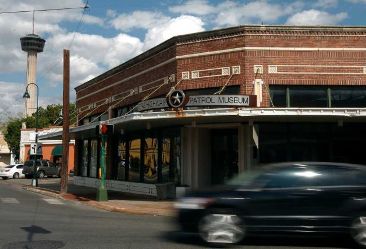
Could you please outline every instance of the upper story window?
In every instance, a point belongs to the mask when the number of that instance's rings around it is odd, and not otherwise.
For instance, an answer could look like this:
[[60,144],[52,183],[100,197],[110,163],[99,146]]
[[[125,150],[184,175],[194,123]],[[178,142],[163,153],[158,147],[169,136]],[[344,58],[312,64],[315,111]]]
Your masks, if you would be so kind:
[[337,108],[348,107],[366,107],[366,87],[354,86],[286,86],[270,85],[270,95],[274,107],[333,107]]

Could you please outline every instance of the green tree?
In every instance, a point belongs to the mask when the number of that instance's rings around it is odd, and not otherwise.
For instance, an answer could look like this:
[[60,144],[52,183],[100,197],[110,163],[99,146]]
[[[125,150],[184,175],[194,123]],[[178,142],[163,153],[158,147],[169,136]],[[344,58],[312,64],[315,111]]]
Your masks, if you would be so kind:
[[[25,123],[27,128],[36,128],[36,113],[32,114],[34,115],[24,118],[14,118],[7,122],[4,129],[4,137],[9,147],[16,156],[19,159],[20,145],[20,133],[23,121]],[[49,105],[45,108],[39,106],[38,113],[38,129],[45,128],[52,126],[58,126],[62,125],[62,105]],[[69,108],[70,122],[71,125],[75,123],[76,119],[76,104],[71,103]]]
[[11,119],[7,124],[5,131],[4,138],[7,143],[9,148],[16,156],[16,158],[19,158],[20,142],[20,132],[22,125],[22,120],[20,119]]

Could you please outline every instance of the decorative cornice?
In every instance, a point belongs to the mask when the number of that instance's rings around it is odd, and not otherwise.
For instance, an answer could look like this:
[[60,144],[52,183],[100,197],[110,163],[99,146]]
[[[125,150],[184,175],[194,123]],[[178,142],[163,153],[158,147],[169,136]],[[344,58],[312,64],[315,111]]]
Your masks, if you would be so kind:
[[290,26],[268,25],[247,25],[245,26],[240,26],[216,30],[202,32],[178,36],[176,36],[156,46],[112,69],[76,87],[75,90],[79,91],[105,79],[119,73],[124,70],[143,62],[152,57],[178,45],[193,43],[201,41],[230,38],[239,36],[266,35],[274,35],[285,36],[289,35],[314,36],[366,36],[366,26],[351,26],[347,27],[335,26]]

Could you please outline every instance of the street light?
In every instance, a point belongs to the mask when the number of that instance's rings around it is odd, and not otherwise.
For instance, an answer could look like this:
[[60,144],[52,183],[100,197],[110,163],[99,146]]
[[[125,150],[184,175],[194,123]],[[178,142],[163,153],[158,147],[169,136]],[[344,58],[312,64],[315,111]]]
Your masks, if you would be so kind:
[[[35,143],[38,144],[38,105],[39,89],[37,84],[35,83],[28,83],[26,87],[25,94],[24,92],[23,98],[25,99],[29,99],[30,97],[28,90],[29,85],[35,85],[37,89],[37,93],[36,108],[36,114],[35,123],[36,121],[35,128],[35,133],[36,131],[35,138]],[[36,154],[34,160],[33,174],[32,181],[32,186],[38,187],[37,169],[36,164],[38,152],[36,149]],[[38,150],[38,146],[37,144],[37,148]]]

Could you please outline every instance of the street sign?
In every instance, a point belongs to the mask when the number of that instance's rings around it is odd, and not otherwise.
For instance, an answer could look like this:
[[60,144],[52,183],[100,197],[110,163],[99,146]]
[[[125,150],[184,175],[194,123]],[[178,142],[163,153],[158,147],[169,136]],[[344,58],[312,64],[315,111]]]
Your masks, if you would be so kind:
[[30,155],[42,155],[42,144],[40,143],[31,143],[30,146]]

